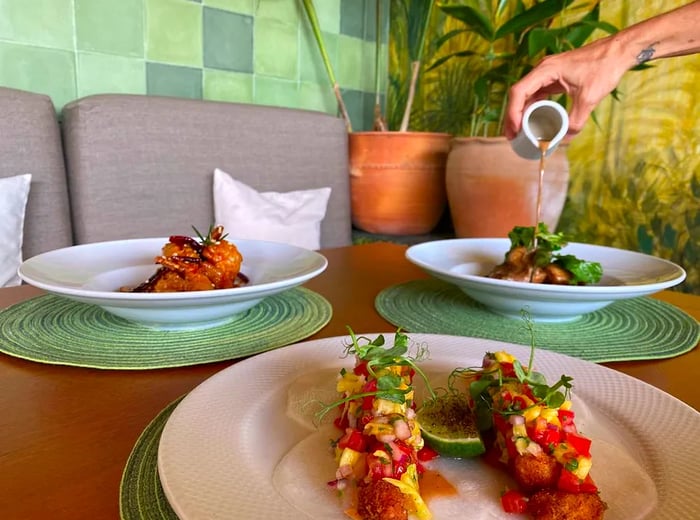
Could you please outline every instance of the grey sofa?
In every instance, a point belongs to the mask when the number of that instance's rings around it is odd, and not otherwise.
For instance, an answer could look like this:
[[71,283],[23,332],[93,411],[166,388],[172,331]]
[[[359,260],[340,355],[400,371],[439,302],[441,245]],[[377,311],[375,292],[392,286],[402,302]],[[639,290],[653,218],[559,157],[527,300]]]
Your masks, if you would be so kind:
[[55,248],[98,241],[192,233],[192,225],[205,230],[213,221],[212,176],[216,167],[260,191],[287,191],[331,186],[332,190],[325,218],[321,225],[321,247],[351,245],[351,224],[346,130],[340,118],[317,112],[263,106],[148,96],[110,94],[91,96],[74,101],[63,107],[60,125],[48,96],[0,87],[0,178],[29,172],[33,175],[25,219],[24,258]]

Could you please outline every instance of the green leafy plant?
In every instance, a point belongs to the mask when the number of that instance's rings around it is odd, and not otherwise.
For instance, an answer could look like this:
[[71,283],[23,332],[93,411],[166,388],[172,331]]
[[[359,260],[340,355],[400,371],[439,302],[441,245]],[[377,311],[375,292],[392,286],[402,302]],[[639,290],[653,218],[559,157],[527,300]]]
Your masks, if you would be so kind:
[[[410,70],[408,83],[398,89],[400,93],[398,98],[403,106],[401,122],[397,130],[407,132],[422,64],[427,32],[436,0],[390,0],[388,4],[391,8],[399,10],[405,23],[400,32],[402,41],[400,46],[406,53],[406,62]],[[382,22],[389,17],[389,12],[382,7],[386,4],[385,0],[375,0],[376,18],[375,72],[375,92],[374,125],[375,130],[388,130],[388,125],[381,106],[382,92]],[[333,69],[320,28],[313,0],[300,0],[306,14],[321,55],[327,75],[333,89],[341,115],[345,121],[348,132],[353,130]]]
[[[582,3],[576,0],[537,0],[533,1],[483,0],[464,0],[460,3],[444,2],[438,5],[439,10],[448,17],[447,32],[438,38],[436,45],[439,50],[438,56],[427,70],[432,70],[454,60],[467,60],[471,73],[468,121],[464,132],[471,136],[488,136],[501,135],[509,88],[532,69],[543,57],[582,46],[596,29],[615,34],[617,27],[600,20],[600,0]],[[567,99],[563,96],[557,100],[565,105]],[[455,45],[458,41],[465,46],[455,49]]]

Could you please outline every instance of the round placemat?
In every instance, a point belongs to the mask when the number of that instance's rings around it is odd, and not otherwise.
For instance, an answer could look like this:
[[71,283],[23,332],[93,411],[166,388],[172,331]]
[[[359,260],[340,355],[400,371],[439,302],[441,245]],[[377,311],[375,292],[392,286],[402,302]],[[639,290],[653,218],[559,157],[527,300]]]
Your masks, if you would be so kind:
[[120,516],[122,520],[177,520],[178,518],[170,506],[164,493],[158,476],[157,463],[158,448],[161,434],[169,417],[182,398],[180,398],[169,405],[149,424],[139,437],[127,461],[122,477],[120,488]]
[[185,366],[240,358],[293,343],[312,335],[328,323],[332,315],[332,307],[326,299],[309,289],[298,287],[266,298],[235,320],[213,328],[189,331],[164,331],[146,328],[111,314],[97,306],[85,304],[53,295],[43,295],[14,305],[0,312],[0,351],[13,356],[37,362],[105,369],[148,369]]
[[[541,348],[596,362],[669,358],[682,354],[695,347],[700,339],[700,324],[691,316],[674,306],[662,301],[646,297],[619,300],[600,310],[583,316],[579,319],[569,323],[535,323],[533,327],[536,345]],[[407,282],[390,287],[379,293],[375,300],[375,309],[389,322],[407,331],[477,337],[527,345],[531,342],[530,333],[522,321],[501,316],[491,312],[468,296],[458,288],[441,280],[427,279]]]

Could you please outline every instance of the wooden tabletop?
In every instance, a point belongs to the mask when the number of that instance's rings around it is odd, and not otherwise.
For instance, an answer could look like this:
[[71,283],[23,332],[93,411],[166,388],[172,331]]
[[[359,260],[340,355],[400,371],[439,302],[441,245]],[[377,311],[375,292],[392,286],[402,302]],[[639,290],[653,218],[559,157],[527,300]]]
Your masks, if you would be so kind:
[[[89,519],[94,520],[119,518],[119,484],[126,461],[139,435],[153,418],[169,403],[191,390],[208,377],[233,363],[225,362],[182,368],[140,371],[110,371],[38,364],[0,354],[0,519]],[[374,308],[374,298],[384,287],[427,276],[404,258],[405,247],[386,242],[321,251],[329,260],[327,271],[304,285],[322,295],[333,305],[333,316],[329,324],[310,339],[345,335],[347,324],[358,333],[393,332],[394,327],[378,315]],[[653,384],[700,411],[700,351],[697,347],[688,353],[668,360],[614,363],[605,365]],[[673,303],[700,321],[700,297],[665,290],[654,297]],[[0,290],[0,309],[42,293],[33,287],[23,286]]]

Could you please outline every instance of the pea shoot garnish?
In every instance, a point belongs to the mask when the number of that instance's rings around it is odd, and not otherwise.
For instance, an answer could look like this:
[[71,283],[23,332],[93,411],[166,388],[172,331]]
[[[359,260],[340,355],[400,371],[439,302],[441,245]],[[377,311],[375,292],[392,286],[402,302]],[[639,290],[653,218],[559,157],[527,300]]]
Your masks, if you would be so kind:
[[415,345],[415,352],[411,354],[411,344],[409,339],[400,329],[396,331],[392,347],[385,346],[386,341],[382,334],[373,339],[363,336],[358,336],[348,327],[351,342],[346,345],[343,357],[354,356],[365,366],[368,374],[371,378],[376,380],[376,390],[351,394],[324,407],[316,414],[319,421],[330,411],[347,402],[366,397],[374,397],[401,404],[407,403],[407,395],[412,395],[412,388],[404,388],[402,376],[392,371],[391,367],[399,367],[408,366],[422,378],[431,397],[436,396],[427,377],[417,363],[429,358],[429,351],[426,345]]
[[456,387],[457,381],[464,379],[469,380],[469,393],[475,404],[475,412],[480,430],[485,430],[492,426],[492,416],[494,408],[493,401],[489,388],[500,388],[511,383],[515,383],[527,386],[536,400],[535,404],[524,407],[520,401],[515,401],[504,408],[499,407],[498,413],[505,416],[512,415],[520,415],[526,408],[543,404],[550,408],[559,408],[570,396],[573,378],[562,374],[559,380],[552,385],[548,385],[544,375],[533,370],[533,365],[536,346],[535,341],[534,325],[528,313],[524,310],[521,314],[530,335],[530,352],[528,366],[524,367],[520,361],[515,359],[510,363],[497,362],[496,355],[490,352],[485,355],[485,367],[473,368],[457,368],[450,374],[449,383],[450,388]]

